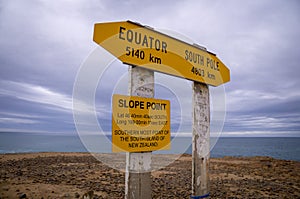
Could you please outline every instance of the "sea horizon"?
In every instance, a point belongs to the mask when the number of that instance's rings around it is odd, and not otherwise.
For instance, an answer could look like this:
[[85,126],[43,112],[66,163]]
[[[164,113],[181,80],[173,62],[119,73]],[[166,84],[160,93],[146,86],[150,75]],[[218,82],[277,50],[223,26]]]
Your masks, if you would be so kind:
[[[111,136],[107,135],[96,135],[92,134],[81,136],[77,134],[39,133],[35,132],[31,133],[15,132],[0,132],[0,154],[11,153],[24,153],[47,152],[88,152],[111,153]],[[211,147],[210,156],[213,158],[218,158],[227,156],[240,157],[266,156],[278,159],[300,161],[300,137],[252,137],[222,136],[220,137],[211,137]],[[191,154],[192,150],[191,146],[192,138],[185,136],[171,136],[171,150],[154,151],[153,154],[182,154],[184,153]]]

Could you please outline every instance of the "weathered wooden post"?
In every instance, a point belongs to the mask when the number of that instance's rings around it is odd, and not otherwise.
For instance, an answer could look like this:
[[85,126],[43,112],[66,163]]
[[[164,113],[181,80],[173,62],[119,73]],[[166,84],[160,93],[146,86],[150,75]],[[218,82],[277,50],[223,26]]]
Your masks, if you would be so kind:
[[193,82],[193,123],[192,158],[192,194],[191,198],[196,199],[204,198],[209,197],[209,169],[210,135],[210,113],[209,90],[208,85],[201,83]]
[[[152,193],[151,184],[152,183],[151,176],[151,158],[152,152],[146,152],[136,153],[126,152],[126,162],[125,185],[125,199],[151,199],[151,191]],[[143,68],[131,66],[129,70],[129,95],[136,96],[152,98],[154,97],[154,72]]]

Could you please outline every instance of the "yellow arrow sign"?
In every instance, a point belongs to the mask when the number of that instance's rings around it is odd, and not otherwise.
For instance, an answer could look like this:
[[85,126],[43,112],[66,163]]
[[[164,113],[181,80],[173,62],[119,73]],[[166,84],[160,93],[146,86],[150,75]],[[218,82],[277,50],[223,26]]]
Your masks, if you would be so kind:
[[129,21],[124,21],[122,22],[101,23],[95,24],[93,40],[111,53],[124,63],[141,67],[180,77],[214,86],[217,86],[230,81],[230,71],[213,53],[209,52],[204,49],[177,39],[156,31],[148,27]]

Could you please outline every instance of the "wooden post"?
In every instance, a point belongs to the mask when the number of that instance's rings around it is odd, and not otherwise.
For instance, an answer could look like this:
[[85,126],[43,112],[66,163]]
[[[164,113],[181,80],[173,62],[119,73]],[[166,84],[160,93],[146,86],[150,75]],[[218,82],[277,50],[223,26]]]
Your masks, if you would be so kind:
[[[125,185],[125,199],[152,199],[151,192],[152,192],[151,185],[152,182],[151,177],[151,158],[152,152],[131,153],[127,152],[126,155],[126,162]],[[147,97],[152,98],[154,97],[154,72],[149,70],[138,67],[133,66],[129,68],[129,94],[135,96]]]
[[194,82],[193,85],[193,122],[192,159],[192,194],[191,198],[196,199],[209,197],[209,173],[210,139],[210,110],[209,93],[209,89],[206,84]]

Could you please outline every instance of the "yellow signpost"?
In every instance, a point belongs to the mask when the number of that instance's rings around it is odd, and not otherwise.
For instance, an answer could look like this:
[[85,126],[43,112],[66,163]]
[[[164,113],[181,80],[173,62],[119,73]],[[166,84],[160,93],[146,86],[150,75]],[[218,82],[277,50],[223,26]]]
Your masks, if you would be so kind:
[[93,40],[111,53],[124,63],[141,67],[180,77],[214,86],[217,86],[230,81],[230,71],[219,59],[216,55],[199,46],[190,44],[156,31],[154,29],[129,21],[123,21],[121,22],[100,23],[96,24],[95,23]]
[[[195,44],[190,44],[154,30],[154,29],[140,24],[129,21],[123,21],[121,22],[99,23],[94,25],[94,33],[93,40],[124,63],[134,66],[139,66],[131,68],[130,82],[129,86],[131,95],[136,95],[137,88],[142,88],[143,91],[149,91],[150,97],[154,95],[154,71],[188,79],[194,81],[193,86],[193,112],[192,175],[192,194],[191,198],[204,198],[209,196],[209,182],[208,167],[209,159],[210,115],[209,90],[208,85],[217,86],[230,81],[230,71],[215,54],[208,51],[205,48]],[[166,100],[161,100],[150,98],[144,98],[131,96],[113,95],[112,111],[112,148],[113,152],[129,152],[126,159],[125,192],[125,198],[129,199],[140,198],[151,199],[151,180],[149,170],[151,167],[151,151],[170,149],[170,102]],[[145,86],[146,82],[152,85],[148,88]],[[142,96],[149,96],[144,93],[142,91]]]
[[146,98],[131,96],[117,95],[113,95],[112,110],[112,147],[113,152],[139,152],[161,150],[166,150],[170,148],[170,101],[150,98]]

